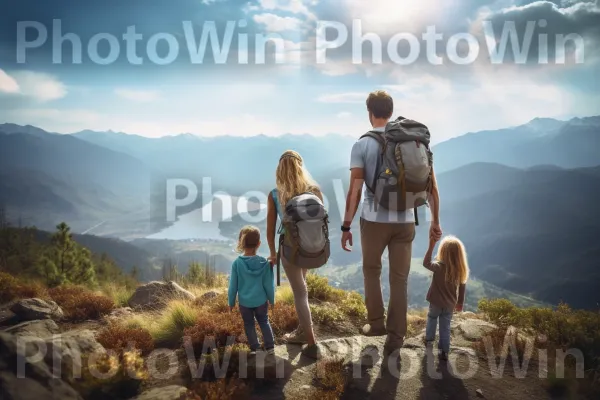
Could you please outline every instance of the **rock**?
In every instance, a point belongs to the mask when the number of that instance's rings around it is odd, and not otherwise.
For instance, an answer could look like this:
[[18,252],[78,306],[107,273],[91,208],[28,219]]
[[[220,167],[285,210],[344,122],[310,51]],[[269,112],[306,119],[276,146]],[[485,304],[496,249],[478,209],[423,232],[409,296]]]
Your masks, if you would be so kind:
[[214,291],[210,291],[205,293],[199,298],[203,301],[206,301],[211,300],[219,296],[219,293],[218,293]]
[[40,338],[44,338],[49,337],[60,332],[60,330],[56,323],[53,320],[47,319],[45,320],[41,320],[24,322],[20,324],[5,329],[5,332],[16,335],[29,336]]
[[92,331],[85,330],[67,332],[59,335],[55,335],[50,338],[44,339],[29,337],[23,337],[27,340],[26,345],[31,351],[42,352],[44,360],[55,376],[60,376],[64,379],[72,379],[75,372],[83,371],[83,366],[87,367],[85,357],[93,353],[102,354],[106,351],[102,345],[97,342]]
[[311,388],[311,386],[309,385],[302,385],[301,388],[303,390],[310,390]]
[[25,356],[31,355],[26,346],[22,351],[17,344],[18,337],[4,332],[0,332],[0,399],[23,400],[35,400],[39,399],[58,400],[82,400],[82,398],[72,387],[62,380],[53,378],[52,374],[49,368],[43,361],[31,362],[25,359],[24,377],[18,377],[16,373],[19,363],[19,359],[23,360]]
[[131,307],[123,307],[114,310],[109,314],[104,317],[104,321],[108,323],[116,321],[130,316],[135,313]]
[[425,348],[425,335],[426,334],[422,333],[417,336],[406,339],[403,345],[404,348],[416,349],[421,348]]
[[481,389],[477,389],[476,392],[477,397],[483,398],[485,397],[482,390]]
[[31,298],[29,299],[20,300],[11,307],[11,311],[15,314],[18,319],[22,321],[26,321],[48,319],[61,319],[64,315],[62,310],[54,301],[47,301],[36,298]]
[[469,320],[462,321],[459,325],[459,329],[462,335],[466,340],[471,341],[477,341],[481,340],[483,336],[492,331],[498,328],[497,326],[491,323],[482,320],[474,319],[467,319]]
[[176,385],[172,385],[159,388],[155,388],[147,391],[141,394],[133,399],[131,400],[180,400],[181,396],[187,393],[187,389],[185,387]]
[[161,282],[155,281],[138,287],[128,302],[128,305],[133,308],[139,308],[144,309],[153,308],[157,309],[165,306],[167,301],[173,299],[180,299],[195,300],[196,297],[190,292],[184,289],[175,282]]
[[460,313],[460,317],[466,319],[473,319],[477,316],[476,315],[474,312],[467,311]]

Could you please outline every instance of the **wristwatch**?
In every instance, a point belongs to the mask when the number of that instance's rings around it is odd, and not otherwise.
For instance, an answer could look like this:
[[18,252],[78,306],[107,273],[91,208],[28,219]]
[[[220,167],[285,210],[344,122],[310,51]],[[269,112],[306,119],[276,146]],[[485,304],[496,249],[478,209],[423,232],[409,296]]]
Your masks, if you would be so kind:
[[349,232],[351,231],[351,227],[346,227],[342,225],[341,227],[341,231],[344,232]]

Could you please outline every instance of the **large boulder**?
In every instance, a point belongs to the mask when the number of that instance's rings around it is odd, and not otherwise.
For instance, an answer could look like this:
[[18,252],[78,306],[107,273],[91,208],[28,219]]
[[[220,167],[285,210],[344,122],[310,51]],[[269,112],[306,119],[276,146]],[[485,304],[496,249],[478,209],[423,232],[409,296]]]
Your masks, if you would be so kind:
[[[18,346],[18,337],[4,332],[0,332],[0,398],[10,400],[36,400],[40,399],[55,400],[82,400],[81,396],[69,385],[62,380],[53,378],[48,366],[42,361],[31,362],[25,357],[31,355],[27,347]],[[24,364],[22,376],[18,375],[20,362]]]
[[55,302],[42,300],[38,298],[31,298],[17,301],[11,308],[11,311],[15,314],[18,319],[22,321],[40,320],[47,319],[62,319],[64,315],[62,310]]
[[185,387],[176,385],[167,386],[153,389],[147,391],[134,398],[133,400],[177,400],[181,399],[183,395],[187,393],[187,389]]
[[458,327],[460,332],[461,336],[468,341],[477,341],[481,340],[484,336],[498,328],[497,326],[489,322],[477,319],[468,319],[459,323]]
[[49,337],[60,332],[60,330],[56,323],[53,320],[48,319],[44,320],[41,320],[24,322],[20,324],[5,329],[5,332],[8,333],[21,336],[30,336],[40,338],[44,338]]
[[196,296],[190,292],[184,289],[175,282],[163,282],[155,281],[138,287],[128,302],[129,306],[135,309],[156,309],[165,306],[168,301],[174,299],[195,300]]

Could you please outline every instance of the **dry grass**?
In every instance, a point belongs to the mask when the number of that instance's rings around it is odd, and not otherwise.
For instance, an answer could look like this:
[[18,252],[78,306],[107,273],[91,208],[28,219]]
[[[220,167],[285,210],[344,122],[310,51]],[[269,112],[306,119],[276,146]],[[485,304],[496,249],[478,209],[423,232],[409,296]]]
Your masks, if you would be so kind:
[[106,296],[111,298],[117,307],[128,307],[128,301],[131,297],[135,291],[135,288],[129,288],[125,285],[111,282],[112,283],[106,283],[101,286],[101,292]]
[[318,392],[316,398],[320,399],[333,400],[340,399],[344,392],[348,383],[348,375],[345,367],[343,358],[336,357],[320,360],[316,366],[316,374],[315,378],[318,384]]
[[427,321],[425,316],[424,318],[420,313],[415,314],[411,313],[407,315],[407,330],[408,336],[412,336],[416,335],[423,330],[426,326]]
[[118,324],[111,324],[98,333],[97,341],[107,349],[111,349],[120,353],[126,350],[138,349],[143,356],[148,355],[154,350],[154,342],[152,337],[146,329],[140,328],[131,328]]
[[288,283],[287,285],[283,285],[277,289],[275,296],[275,304],[280,303],[293,306],[295,302],[294,297],[294,295],[290,285]]
[[345,319],[345,314],[339,310],[336,306],[329,304],[325,304],[321,305],[310,305],[313,322],[318,324],[330,326],[335,326],[335,324]]
[[109,313],[116,307],[113,300],[103,295],[96,294],[82,287],[72,286],[62,286],[54,288],[48,290],[48,296],[61,307],[65,314],[65,318],[72,321],[95,320]]
[[311,273],[306,275],[306,281],[309,299],[320,301],[329,302],[337,304],[341,303],[347,296],[347,292],[343,290],[334,288],[329,285],[327,278]]

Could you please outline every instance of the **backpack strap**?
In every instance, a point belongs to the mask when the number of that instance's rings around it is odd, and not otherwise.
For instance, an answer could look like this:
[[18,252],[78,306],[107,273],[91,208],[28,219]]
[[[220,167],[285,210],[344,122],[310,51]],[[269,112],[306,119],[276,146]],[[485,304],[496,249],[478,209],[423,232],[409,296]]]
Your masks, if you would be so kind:
[[385,152],[386,147],[386,143],[385,139],[380,132],[370,131],[359,138],[361,139],[367,137],[369,137],[375,139],[379,144],[381,148],[381,154],[383,155]]

